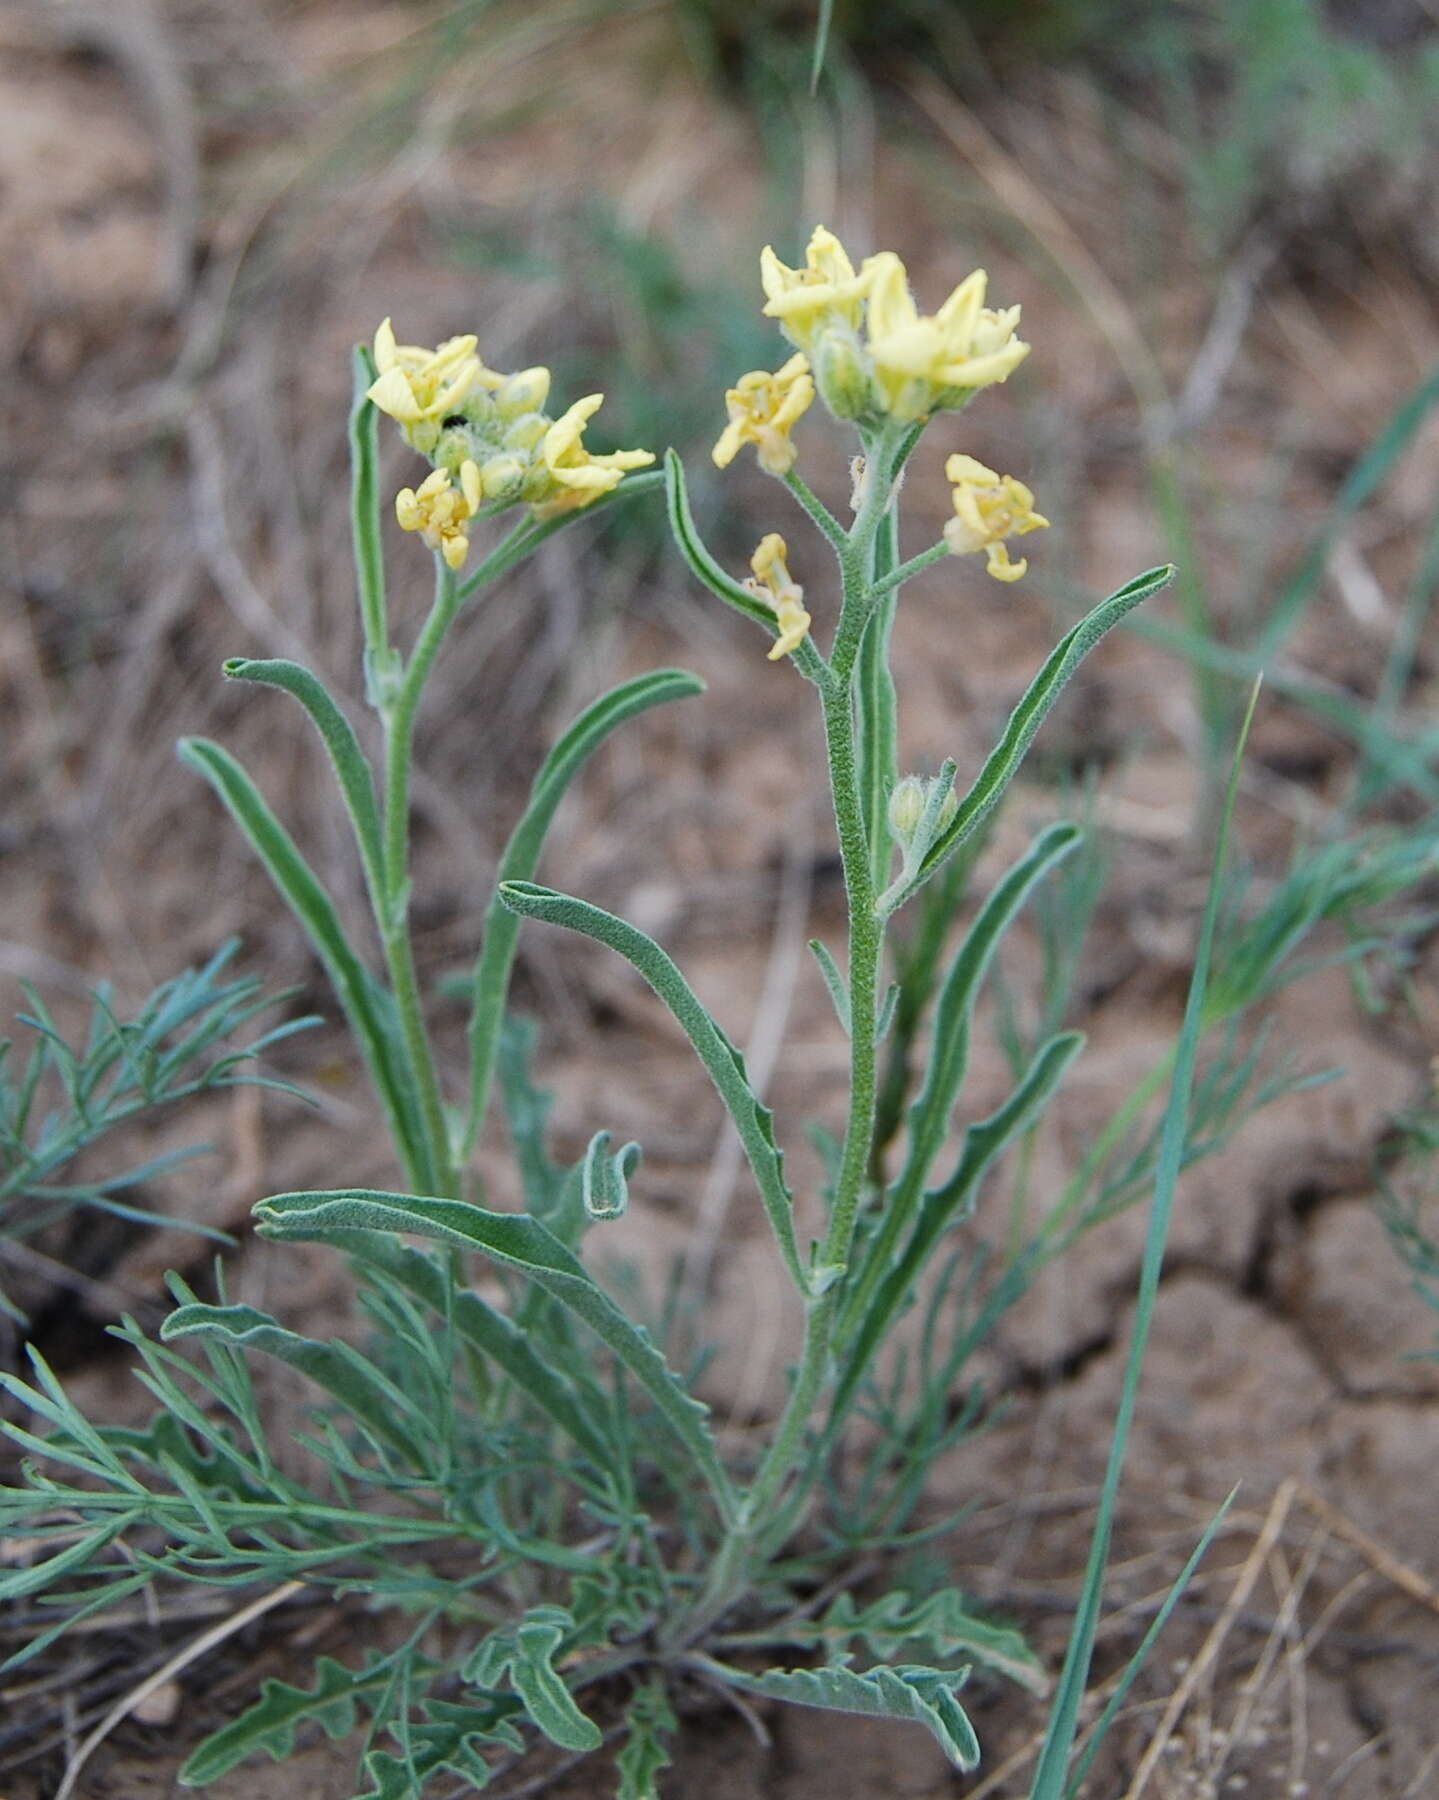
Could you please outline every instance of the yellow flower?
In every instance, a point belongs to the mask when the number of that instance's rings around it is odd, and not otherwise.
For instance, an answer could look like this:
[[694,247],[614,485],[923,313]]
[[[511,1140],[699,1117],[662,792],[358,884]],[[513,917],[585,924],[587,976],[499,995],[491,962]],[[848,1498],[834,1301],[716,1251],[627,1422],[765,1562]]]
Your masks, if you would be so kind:
[[484,367],[476,353],[477,339],[472,334],[451,338],[434,350],[397,344],[390,319],[385,318],[375,335],[373,348],[378,377],[368,390],[368,399],[404,427],[437,422],[460,406],[476,387],[494,388],[504,379]]
[[946,390],[970,390],[1005,380],[1028,354],[1029,345],[1013,336],[1021,313],[1018,305],[999,312],[983,307],[988,275],[978,269],[957,286],[934,316],[920,316],[910,291],[905,266],[895,253],[885,252],[865,260],[869,281],[867,320],[868,348],[887,410],[898,419],[916,420],[938,405],[958,403]]
[[435,469],[417,489],[402,489],[396,499],[396,516],[403,530],[420,532],[431,549],[439,551],[450,569],[456,571],[463,565],[469,550],[468,522],[478,511],[483,496],[480,470],[472,459],[461,464],[459,489],[453,488],[449,474],[443,469]]
[[626,471],[654,463],[653,453],[643,450],[626,450],[595,455],[586,450],[582,441],[585,425],[603,403],[603,394],[592,394],[574,403],[560,418],[548,426],[540,442],[540,463],[550,491],[539,494],[534,510],[535,518],[546,519],[585,507],[619,485]]
[[983,549],[987,555],[987,573],[1003,582],[1020,580],[1027,571],[1027,559],[1011,562],[1003,540],[1049,526],[1049,520],[1034,511],[1033,491],[1010,475],[1001,476],[968,455],[956,454],[948,457],[945,468],[946,479],[954,484],[953,501],[956,516],[946,523],[943,534],[952,554],[969,555]]
[[712,451],[713,461],[721,468],[728,466],[745,442],[755,444],[761,469],[780,477],[792,468],[797,452],[789,436],[794,425],[812,403],[815,391],[806,356],[797,353],[776,372],[753,371],[742,376],[725,397],[729,423]]
[[762,540],[750,560],[754,578],[744,585],[775,612],[780,636],[768,654],[768,659],[773,661],[793,652],[805,639],[812,621],[803,604],[803,590],[792,578],[787,567],[787,548],[784,540],[778,533],[769,533]]
[[858,325],[869,278],[864,270],[857,274],[841,242],[823,226],[816,227],[807,246],[805,267],[796,269],[783,264],[769,245],[761,253],[761,283],[766,296],[765,315],[778,319],[785,334],[803,349],[811,349],[815,333],[828,324],[842,323],[852,328]]

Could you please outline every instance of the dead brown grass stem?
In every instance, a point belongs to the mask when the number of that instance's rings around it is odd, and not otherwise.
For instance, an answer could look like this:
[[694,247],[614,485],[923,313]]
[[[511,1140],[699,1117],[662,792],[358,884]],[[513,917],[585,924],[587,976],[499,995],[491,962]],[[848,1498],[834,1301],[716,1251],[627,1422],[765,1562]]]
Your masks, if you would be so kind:
[[278,1606],[305,1590],[306,1583],[292,1580],[267,1591],[195,1637],[118,1700],[72,1754],[53,1800],[72,1800],[80,1776],[89,1758],[115,1727],[161,1687],[216,1646]]

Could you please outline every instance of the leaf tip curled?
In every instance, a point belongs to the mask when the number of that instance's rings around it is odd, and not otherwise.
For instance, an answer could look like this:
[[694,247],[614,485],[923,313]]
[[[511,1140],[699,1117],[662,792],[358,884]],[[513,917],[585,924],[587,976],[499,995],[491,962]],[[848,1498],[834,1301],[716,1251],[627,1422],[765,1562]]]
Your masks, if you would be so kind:
[[554,891],[535,883],[521,880],[513,880],[500,883],[497,889],[498,898],[510,911],[526,916],[540,916],[548,903],[558,898]]

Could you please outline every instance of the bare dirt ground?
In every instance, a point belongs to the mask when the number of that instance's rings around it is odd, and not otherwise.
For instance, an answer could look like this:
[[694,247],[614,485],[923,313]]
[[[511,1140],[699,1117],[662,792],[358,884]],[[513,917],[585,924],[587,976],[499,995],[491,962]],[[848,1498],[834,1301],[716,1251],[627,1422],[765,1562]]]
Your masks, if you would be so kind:
[[[420,342],[474,325],[497,366],[542,358],[558,335],[614,356],[606,295],[441,254],[455,223],[555,217],[599,187],[631,229],[678,236],[712,220],[716,261],[765,235],[761,154],[743,115],[706,97],[653,17],[586,34],[561,9],[439,73],[427,104],[385,112],[422,17],[407,7],[125,4],[0,9],[0,135],[8,410],[3,525],[14,590],[0,618],[4,791],[0,981],[7,1018],[30,977],[63,1009],[106,973],[128,998],[238,932],[247,965],[326,1004],[302,942],[210,797],[172,758],[178,734],[211,733],[245,758],[356,917],[361,893],[315,748],[281,699],[223,690],[223,655],[294,653],[350,693],[357,683],[341,442],[348,345],[391,311]],[[1433,1334],[1372,1210],[1372,1160],[1395,1114],[1422,1093],[1434,1044],[1436,947],[1417,944],[1409,1010],[1366,1015],[1337,971],[1296,984],[1277,1004],[1276,1041],[1343,1079],[1282,1102],[1185,1179],[1126,1485],[1099,1677],[1120,1666],[1215,1506],[1238,1481],[1239,1500],[1090,1788],[1109,1797],[1419,1800],[1439,1791],[1433,1700],[1439,1675],[1439,1365],[1402,1360]],[[843,1092],[843,1048],[801,940],[840,925],[836,862],[816,788],[817,728],[793,706],[793,674],[627,543],[597,567],[580,529],[467,628],[435,683],[421,746],[419,908],[426,975],[463,965],[526,773],[573,707],[625,673],[677,662],[703,674],[709,694],[640,723],[608,749],[567,812],[552,866],[568,886],[659,934],[739,1041],[776,1042],[769,1093],[803,1179],[801,1120],[831,1115]],[[1176,241],[1174,274],[1140,297],[1111,221],[1127,169],[1074,82],[1035,76],[981,120],[909,75],[834,157],[808,146],[805,210],[902,251],[932,299],[982,258],[1037,347],[1024,376],[965,422],[964,448],[1030,474],[1056,524],[1018,593],[947,568],[914,584],[897,649],[908,760],[972,766],[1081,592],[1104,592],[1167,554],[1136,453],[1154,378],[1181,386],[1211,319]],[[1223,608],[1239,593],[1245,552],[1288,570],[1346,470],[1439,349],[1433,288],[1381,208],[1346,208],[1275,246],[1234,354],[1186,445],[1211,504],[1195,546]],[[710,1397],[737,1434],[773,1415],[795,1333],[748,1194],[729,1168],[713,1100],[646,992],[604,955],[533,932],[525,940],[519,999],[544,1016],[559,1147],[576,1154],[598,1121],[646,1142],[643,1183],[614,1248],[655,1272],[703,1226],[715,1234]],[[1046,731],[1046,768],[1104,764],[1098,807],[1113,863],[1070,1018],[1091,1037],[1030,1177],[1042,1192],[1176,1032],[1209,858],[1196,817],[1194,686],[1182,663],[1132,635],[1106,646]],[[1087,1237],[1003,1324],[985,1365],[1008,1410],[942,1466],[932,1510],[975,1509],[943,1549],[963,1586],[1024,1624],[1056,1667],[1073,1608],[1125,1350],[1144,1219],[1131,1212]],[[166,1128],[219,1154],[149,1199],[237,1233],[230,1290],[313,1328],[345,1307],[340,1269],[249,1240],[248,1207],[266,1191],[390,1178],[385,1143],[338,1034],[327,1028],[284,1058],[320,1091],[319,1113],[243,1092]],[[772,1717],[767,1749],[734,1716],[698,1716],[665,1792],[714,1800],[1021,1795],[1039,1719],[1035,1703],[981,1683],[971,1693],[987,1763],[962,1780],[916,1734],[830,1718]],[[1351,530],[1292,658],[1342,691],[1372,693],[1433,491],[1433,430]],[[276,1670],[350,1642],[355,1620],[301,1605],[230,1642],[94,1756],[81,1794],[169,1795],[182,1753]],[[68,1292],[30,1276],[37,1335],[89,1405],[124,1414],[138,1397],[102,1328],[114,1299],[156,1318],[164,1268],[208,1260],[179,1232],[120,1238],[86,1219],[55,1250],[95,1285]],[[1278,699],[1260,717],[1241,830],[1265,882],[1347,781],[1344,744]],[[50,1747],[3,1775],[8,1800],[51,1794],[81,1725],[197,1628],[162,1615],[92,1639],[39,1696]],[[347,1800],[349,1762],[322,1738],[293,1765],[244,1769],[213,1794]],[[1063,803],[1036,777],[1011,802],[986,870]],[[737,473],[728,492],[748,540],[779,522],[764,481]],[[937,455],[910,485],[916,515],[942,516]],[[397,544],[398,608],[418,608],[424,569]],[[995,1052],[975,1067],[975,1105],[1004,1078]],[[517,104],[538,66],[549,83],[543,107]],[[814,485],[842,497],[840,455]],[[985,1199],[1002,1233],[1004,1180]]]

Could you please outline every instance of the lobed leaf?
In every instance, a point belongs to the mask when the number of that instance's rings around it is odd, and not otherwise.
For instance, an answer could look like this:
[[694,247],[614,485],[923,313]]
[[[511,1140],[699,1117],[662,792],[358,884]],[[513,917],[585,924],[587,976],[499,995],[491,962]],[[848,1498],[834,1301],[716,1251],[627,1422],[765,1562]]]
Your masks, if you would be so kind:
[[1042,1666],[1018,1631],[971,1614],[959,1589],[947,1588],[921,1598],[896,1590],[867,1606],[859,1607],[850,1593],[842,1594],[820,1617],[785,1627],[784,1642],[820,1649],[834,1661],[845,1644],[863,1640],[876,1657],[893,1659],[910,1646],[922,1644],[930,1656],[945,1661],[970,1656],[1041,1696],[1049,1685]]
[[581,1711],[553,1661],[574,1629],[574,1620],[565,1609],[551,1604],[532,1608],[522,1619],[490,1634],[465,1663],[463,1680],[486,1689],[498,1686],[508,1672],[509,1680],[534,1724],[553,1743],[574,1753],[596,1750],[604,1740],[598,1727]]
[[679,1726],[663,1678],[657,1674],[635,1691],[626,1719],[627,1737],[616,1758],[616,1771],[619,1777],[615,1800],[658,1800],[657,1776],[671,1763],[667,1740],[678,1732]]
[[929,1730],[952,1763],[965,1772],[977,1766],[981,1750],[972,1725],[954,1694],[965,1677],[919,1665],[878,1666],[864,1673],[833,1667],[810,1670],[771,1670],[751,1676],[706,1658],[700,1663],[715,1679],[741,1691],[804,1706],[920,1723]]
[[277,1762],[293,1753],[297,1729],[312,1722],[318,1724],[336,1742],[352,1734],[356,1727],[358,1698],[382,1692],[394,1677],[384,1662],[355,1671],[326,1656],[317,1661],[315,1686],[307,1689],[272,1678],[264,1680],[261,1699],[230,1723],[208,1737],[190,1756],[178,1775],[183,1786],[202,1787],[221,1778],[253,1754],[263,1751]]

